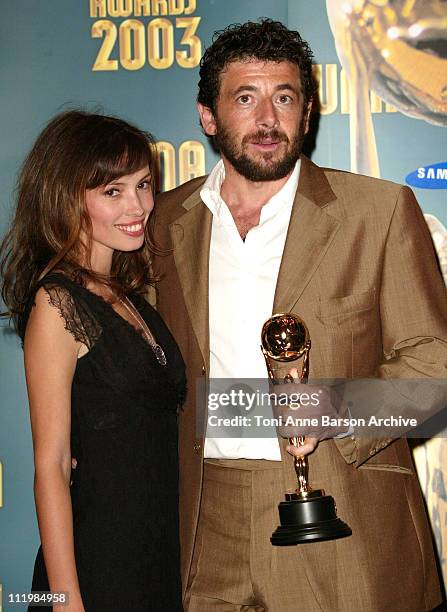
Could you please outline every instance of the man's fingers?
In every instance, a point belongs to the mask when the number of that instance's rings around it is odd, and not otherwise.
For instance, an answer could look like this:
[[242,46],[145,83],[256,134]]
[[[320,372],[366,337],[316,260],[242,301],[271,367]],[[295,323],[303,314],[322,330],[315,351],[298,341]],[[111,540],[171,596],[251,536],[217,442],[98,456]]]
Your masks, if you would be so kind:
[[293,378],[294,382],[299,382],[299,376],[297,368],[291,368],[289,372],[289,375]]
[[300,457],[304,456],[313,452],[318,444],[318,439],[313,437],[306,437],[304,444],[299,446],[289,445],[286,448],[287,452],[292,455],[296,457]]

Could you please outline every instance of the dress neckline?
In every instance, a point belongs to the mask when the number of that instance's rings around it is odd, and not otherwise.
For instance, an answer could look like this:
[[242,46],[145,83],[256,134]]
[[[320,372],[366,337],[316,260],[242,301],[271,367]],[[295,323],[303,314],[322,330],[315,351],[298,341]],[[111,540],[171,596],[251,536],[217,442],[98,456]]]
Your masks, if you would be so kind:
[[[47,274],[46,279],[50,280],[52,276],[61,277],[72,285],[84,291],[101,303],[114,317],[121,321],[125,328],[128,328],[142,342],[144,347],[150,351],[150,354],[154,356],[155,361],[158,361],[151,346],[139,330],[126,319],[118,313],[116,311],[111,303],[107,301],[104,297],[94,292],[83,285],[74,281],[62,272],[55,272]],[[132,305],[140,314],[142,316],[135,303],[127,296]],[[156,336],[153,334],[156,341],[158,343]]]

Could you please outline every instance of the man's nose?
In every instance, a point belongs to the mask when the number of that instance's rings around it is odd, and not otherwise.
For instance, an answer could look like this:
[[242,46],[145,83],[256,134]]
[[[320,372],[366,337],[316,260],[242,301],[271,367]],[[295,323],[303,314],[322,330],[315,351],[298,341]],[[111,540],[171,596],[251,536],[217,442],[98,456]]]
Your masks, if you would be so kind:
[[278,127],[279,123],[278,115],[277,110],[271,99],[265,99],[258,103],[256,121],[259,126],[270,128]]

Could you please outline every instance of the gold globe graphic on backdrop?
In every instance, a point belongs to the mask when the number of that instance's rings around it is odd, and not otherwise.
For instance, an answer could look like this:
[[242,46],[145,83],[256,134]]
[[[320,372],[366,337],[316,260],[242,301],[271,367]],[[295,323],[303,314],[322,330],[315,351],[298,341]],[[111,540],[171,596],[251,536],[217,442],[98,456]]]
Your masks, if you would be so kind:
[[447,125],[447,1],[441,0],[327,0],[328,12],[332,21],[346,21],[346,27],[350,32],[352,40],[366,67],[371,87],[379,96],[405,114],[440,125]]

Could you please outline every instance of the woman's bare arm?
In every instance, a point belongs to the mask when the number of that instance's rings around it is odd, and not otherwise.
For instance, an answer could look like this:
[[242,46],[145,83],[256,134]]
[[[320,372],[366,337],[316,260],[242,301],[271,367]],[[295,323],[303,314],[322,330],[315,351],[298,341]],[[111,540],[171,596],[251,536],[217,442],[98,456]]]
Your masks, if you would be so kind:
[[84,612],[80,593],[74,553],[72,508],[70,494],[71,453],[70,446],[71,411],[71,387],[79,351],[81,346],[64,327],[64,322],[57,309],[50,304],[45,289],[41,288],[37,293],[26,330],[24,346],[25,369],[30,409],[34,450],[35,472],[34,488],[38,520],[43,551],[51,592],[69,591],[69,607],[54,606],[54,610]]

